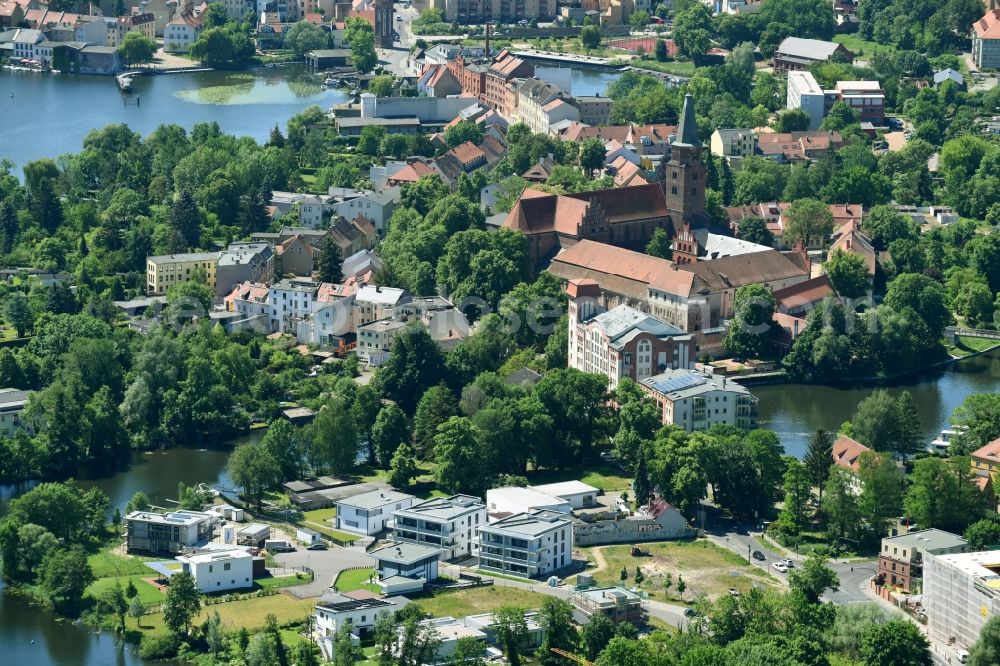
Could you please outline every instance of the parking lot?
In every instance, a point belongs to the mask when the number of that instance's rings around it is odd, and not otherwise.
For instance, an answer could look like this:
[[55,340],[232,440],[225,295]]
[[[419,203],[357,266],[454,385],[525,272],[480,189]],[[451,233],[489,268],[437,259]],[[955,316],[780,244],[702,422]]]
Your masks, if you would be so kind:
[[319,596],[331,586],[341,571],[354,567],[372,567],[373,562],[362,549],[331,547],[327,550],[310,551],[300,546],[295,552],[276,554],[274,560],[284,567],[307,567],[313,570],[315,574],[314,580],[309,584],[287,588],[288,592],[298,597],[303,598]]

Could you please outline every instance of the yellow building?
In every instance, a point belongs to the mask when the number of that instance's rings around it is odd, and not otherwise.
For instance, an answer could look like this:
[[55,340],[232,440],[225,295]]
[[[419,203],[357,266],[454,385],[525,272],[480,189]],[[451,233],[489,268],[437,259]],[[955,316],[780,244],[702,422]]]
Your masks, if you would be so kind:
[[1000,438],[997,438],[975,451],[971,455],[971,463],[973,473],[979,476],[995,478],[1000,470]]
[[216,285],[216,271],[220,252],[204,252],[154,256],[147,257],[147,295],[165,294],[171,286],[189,281],[198,271],[202,271],[206,276],[206,283],[214,292]]

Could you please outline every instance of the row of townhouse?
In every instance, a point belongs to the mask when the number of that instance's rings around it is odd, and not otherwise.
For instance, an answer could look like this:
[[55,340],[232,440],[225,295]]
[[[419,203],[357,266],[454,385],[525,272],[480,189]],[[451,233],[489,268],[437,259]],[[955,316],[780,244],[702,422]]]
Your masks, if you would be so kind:
[[839,149],[846,144],[839,132],[818,130],[799,131],[787,133],[769,132],[759,132],[750,128],[721,128],[714,131],[710,139],[710,149],[713,155],[726,158],[735,168],[739,168],[742,159],[753,156],[768,158],[782,164],[802,162],[820,157],[825,154]]
[[338,218],[354,220],[360,215],[371,223],[379,235],[384,234],[386,224],[399,203],[402,191],[397,187],[388,187],[378,191],[331,187],[327,194],[321,195],[276,191],[272,193],[270,202],[272,218],[275,219],[297,210],[298,214],[299,226],[313,230],[325,228]]

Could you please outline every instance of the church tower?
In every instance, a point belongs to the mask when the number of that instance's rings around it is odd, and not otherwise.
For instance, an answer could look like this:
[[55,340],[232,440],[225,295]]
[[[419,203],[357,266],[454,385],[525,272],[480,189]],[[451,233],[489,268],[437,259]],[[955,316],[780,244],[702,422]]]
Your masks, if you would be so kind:
[[669,149],[669,157],[661,168],[661,181],[664,191],[666,207],[670,215],[673,234],[678,233],[685,222],[694,227],[704,226],[703,218],[707,175],[706,168],[701,158],[702,144],[698,137],[693,98],[689,93],[685,98],[676,137]]

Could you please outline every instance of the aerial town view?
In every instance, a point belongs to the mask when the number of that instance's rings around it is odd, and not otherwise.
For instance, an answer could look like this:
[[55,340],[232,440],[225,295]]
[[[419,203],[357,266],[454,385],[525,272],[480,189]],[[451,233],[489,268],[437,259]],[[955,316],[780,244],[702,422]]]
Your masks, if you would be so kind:
[[0,0],[0,664],[22,666],[911,666],[1000,666],[1000,2],[996,0]]

